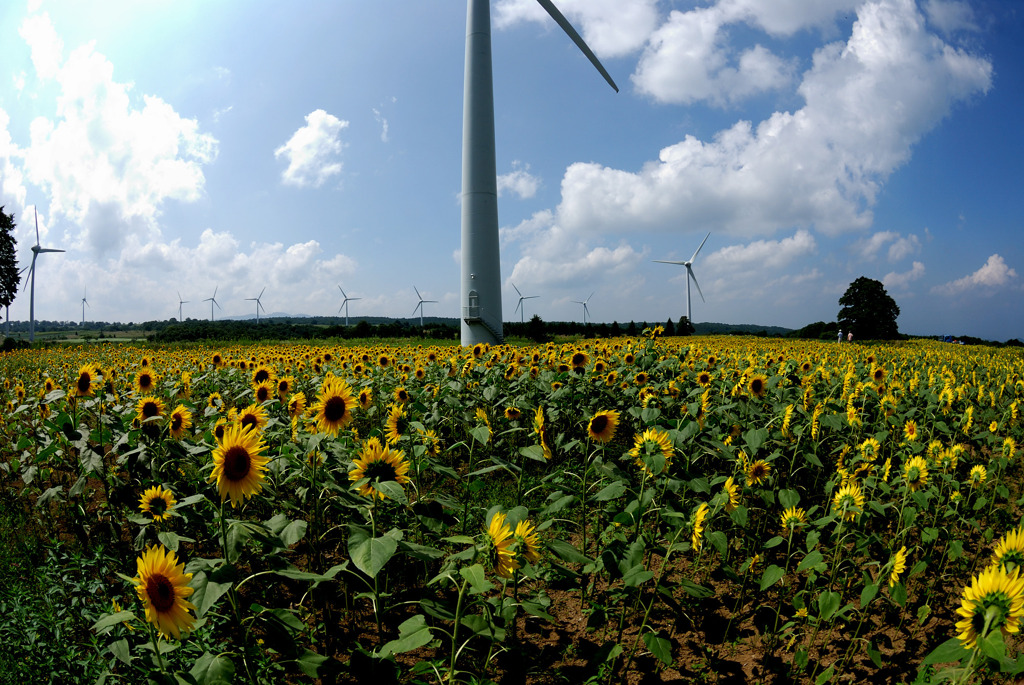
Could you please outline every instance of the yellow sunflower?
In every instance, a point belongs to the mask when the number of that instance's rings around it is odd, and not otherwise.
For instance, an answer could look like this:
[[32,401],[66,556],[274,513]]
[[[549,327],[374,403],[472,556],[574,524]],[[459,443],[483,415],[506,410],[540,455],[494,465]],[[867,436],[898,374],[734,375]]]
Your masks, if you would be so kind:
[[299,391],[291,396],[288,401],[288,409],[290,418],[294,420],[303,415],[307,405],[307,400],[304,392]]
[[979,464],[971,468],[968,479],[969,483],[972,488],[982,485],[986,481],[987,475],[987,471],[985,467]]
[[194,605],[186,599],[193,594],[194,589],[188,585],[192,577],[192,573],[184,574],[184,564],[179,564],[174,552],[166,550],[163,546],[157,547],[149,546],[137,560],[137,577],[133,580],[138,596],[145,608],[146,619],[154,626],[165,639],[179,638],[181,633],[191,631],[195,620],[188,612],[195,609]]
[[662,467],[659,473],[667,471],[675,452],[668,433],[656,428],[648,428],[641,434],[637,434],[634,438],[634,446],[629,453],[634,459],[637,466],[651,476],[657,475],[650,468],[644,458],[645,456],[649,458],[659,454],[663,461]]
[[833,498],[833,508],[834,512],[841,515],[845,521],[854,521],[862,511],[864,506],[865,500],[862,489],[858,483],[854,482],[849,482],[841,487],[836,493]]
[[219,392],[213,392],[208,396],[207,401],[207,406],[219,412],[223,409],[224,403],[222,398]]
[[806,525],[807,521],[805,509],[795,507],[791,507],[783,511],[780,519],[783,530],[787,532],[800,526]]
[[252,404],[240,411],[237,416],[236,422],[247,429],[253,429],[257,431],[262,431],[267,424],[269,419],[266,409],[260,404]]
[[162,521],[170,518],[170,511],[174,508],[176,501],[171,491],[160,486],[154,486],[145,490],[140,500],[139,508],[143,513],[147,513],[151,515],[154,521]]
[[78,377],[74,385],[74,395],[78,397],[93,396],[95,391],[92,384],[98,379],[99,371],[95,364],[86,364],[79,369]]
[[135,380],[135,388],[139,394],[151,393],[155,391],[156,383],[158,378],[149,368],[144,368],[137,373]]
[[222,499],[231,498],[232,506],[236,507],[254,494],[262,489],[262,483],[269,459],[261,455],[266,446],[258,432],[237,423],[225,429],[223,438],[218,444],[212,455],[214,467],[209,477],[210,482],[215,481]]
[[746,385],[749,395],[763,398],[767,390],[767,379],[762,374],[753,374],[748,380]]
[[361,408],[365,410],[371,406],[372,402],[372,390],[368,387],[363,387],[358,394],[358,401]]
[[962,618],[956,625],[961,642],[966,649],[973,649],[979,638],[996,629],[1001,630],[1004,636],[1019,633],[1021,618],[1024,613],[1024,578],[1020,578],[1017,569],[1009,574],[1000,567],[990,567],[973,578],[971,584],[962,591],[961,605],[956,611]]
[[612,410],[602,410],[595,413],[588,423],[588,434],[591,439],[599,443],[605,443],[609,442],[614,438],[620,416],[619,412]]
[[275,381],[269,379],[253,385],[253,396],[257,404],[262,404],[274,398],[275,397],[276,385]]
[[521,410],[514,406],[508,406],[504,411],[505,418],[510,421],[515,421],[520,419],[522,414]]
[[358,457],[353,462],[354,467],[349,473],[349,481],[354,484],[365,479],[369,480],[359,485],[359,493],[364,496],[384,499],[386,495],[372,487],[373,483],[380,482],[393,481],[403,486],[411,481],[408,476],[409,464],[405,458],[404,452],[400,450],[391,450],[389,446],[382,446],[378,438],[373,437],[364,442]]
[[495,513],[490,520],[487,530],[487,536],[489,543],[488,556],[492,566],[500,577],[510,578],[519,567],[519,563],[516,561],[512,546],[515,541],[512,530],[506,522],[506,515],[502,513]]
[[192,415],[189,409],[183,405],[179,404],[170,414],[169,423],[169,431],[171,436],[175,439],[180,439],[188,432],[192,425]]
[[703,533],[705,529],[705,522],[709,509],[708,503],[701,503],[698,507],[694,514],[693,523],[693,530],[691,538],[691,547],[697,551],[701,550]]
[[915,421],[911,419],[912,420],[907,420],[904,426],[903,432],[906,442],[915,442],[918,438],[918,427]]
[[278,397],[281,402],[284,402],[291,392],[294,385],[294,378],[291,376],[287,376],[278,379],[276,383],[276,388]]
[[324,381],[318,394],[317,401],[313,406],[316,417],[317,428],[319,432],[335,435],[352,421],[353,417],[352,411],[355,405],[349,385],[343,379],[334,378]]
[[408,431],[408,419],[406,414],[402,405],[395,404],[391,406],[386,422],[385,438],[388,444],[396,444]]
[[750,463],[746,468],[746,480],[748,488],[760,485],[767,479],[771,472],[771,467],[768,462],[759,459]]
[[923,457],[916,456],[909,459],[905,464],[903,473],[908,485],[913,492],[927,486],[929,479],[929,472],[927,462]]
[[253,372],[251,381],[253,385],[256,385],[267,381],[271,381],[273,385],[276,380],[276,372],[271,368],[260,363]]
[[724,483],[723,488],[726,495],[726,499],[724,508],[726,512],[731,512],[735,510],[739,507],[741,500],[740,490],[738,485],[736,485],[731,475]]
[[1008,574],[1024,566],[1024,527],[1019,527],[1001,537],[994,548],[992,555],[992,565],[1002,568]]
[[553,455],[548,439],[543,408],[538,406],[535,412],[533,425],[535,433],[538,435],[545,459],[550,461]]
[[521,551],[521,556],[531,563],[536,563],[540,558],[539,548],[540,542],[535,526],[526,520],[522,520],[517,525],[514,532],[514,537]]
[[136,405],[136,419],[144,425],[147,421],[164,415],[165,408],[163,402],[158,398],[151,396],[140,398]]
[[889,575],[888,584],[890,588],[894,587],[899,581],[900,575],[905,572],[907,560],[907,549],[903,545],[893,556],[891,560],[892,567]]

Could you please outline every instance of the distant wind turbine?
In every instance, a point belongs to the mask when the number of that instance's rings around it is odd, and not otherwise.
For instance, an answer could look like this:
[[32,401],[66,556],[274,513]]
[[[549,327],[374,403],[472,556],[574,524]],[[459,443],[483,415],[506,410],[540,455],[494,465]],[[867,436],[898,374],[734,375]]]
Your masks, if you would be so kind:
[[215,290],[213,296],[209,298],[204,299],[203,301],[211,301],[211,321],[215,320],[214,319],[214,305],[216,305],[218,309],[223,309],[216,300],[215,298],[219,285],[215,286]]
[[693,321],[691,314],[691,303],[690,280],[696,286],[701,297],[702,301],[706,302],[692,269],[692,264],[698,254],[707,240],[710,236],[710,231],[689,260],[683,261],[652,260],[655,262],[685,266],[686,270],[686,313],[687,321],[692,325]]
[[38,216],[37,207],[34,206],[35,218],[35,223],[37,242],[31,249],[33,253],[32,262],[28,269],[28,274],[25,278],[31,282],[30,289],[30,342],[34,342],[34,330],[35,326],[34,311],[34,291],[36,268],[36,260],[39,254],[52,252],[61,253],[65,252],[64,250],[51,248],[41,248],[38,225]]
[[349,316],[348,303],[351,301],[356,301],[363,298],[354,298],[348,297],[344,290],[338,285],[339,290],[343,296],[343,301],[338,311],[339,315],[342,309],[346,310],[345,311],[345,325],[348,326],[349,324]]
[[[179,299],[179,323],[183,321],[182,316],[182,305],[185,303],[189,303],[189,301],[182,300],[180,295],[180,291],[177,292]],[[212,310],[211,312],[211,319],[212,317]]]
[[589,313],[588,304],[590,299],[593,297],[594,293],[592,292],[590,296],[583,301],[572,301],[573,303],[582,304],[583,309],[584,326],[587,322],[587,316]]
[[419,301],[417,305],[414,309],[413,314],[414,316],[418,308],[420,315],[420,323],[421,329],[424,325],[423,318],[423,305],[426,303],[437,303],[437,301],[431,300],[424,300],[416,287],[414,285],[414,290],[416,291]]
[[525,307],[522,305],[525,300],[538,298],[540,296],[524,296],[513,283],[513,287],[516,291],[519,296],[519,300],[515,311],[520,311],[521,315],[521,323],[525,322]]
[[261,298],[265,291],[266,287],[264,287],[260,294],[254,298],[246,298],[247,301],[256,301],[256,319],[258,324],[260,320],[259,316],[261,308],[265,312],[261,303]]
[[87,305],[91,308],[87,300],[87,286],[86,286],[83,293],[83,297],[81,301],[82,303],[82,321],[81,326],[84,327],[85,318],[84,320],[85,312],[85,308]]
[[[468,346],[483,343],[496,344],[502,341],[502,314],[495,150],[493,87],[491,60],[490,0],[467,0],[467,20],[464,92],[461,213],[461,302],[462,306],[461,345]],[[537,0],[617,92],[618,88],[600,62],[576,31],[550,0]]]

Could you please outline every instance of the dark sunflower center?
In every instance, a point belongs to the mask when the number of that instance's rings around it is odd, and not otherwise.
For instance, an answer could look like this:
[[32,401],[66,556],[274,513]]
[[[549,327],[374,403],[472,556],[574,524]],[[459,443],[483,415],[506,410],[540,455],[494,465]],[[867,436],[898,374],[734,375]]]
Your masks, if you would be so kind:
[[142,374],[139,378],[139,387],[143,389],[149,389],[152,385],[152,378],[147,374]]
[[82,373],[79,378],[77,383],[77,387],[79,391],[84,393],[89,391],[91,386],[91,379],[90,374],[86,373]]
[[405,390],[401,390],[398,394],[398,399],[403,402],[407,401],[408,399],[408,395],[406,391]]
[[176,414],[172,416],[171,422],[171,426],[172,430],[176,431],[181,430],[183,423],[183,418],[180,414]]
[[572,357],[572,364],[577,367],[586,364],[586,356],[582,354],[578,353]]
[[255,414],[249,413],[242,416],[240,422],[242,426],[246,427],[246,429],[252,429],[258,427],[258,419]]
[[341,421],[346,415],[348,410],[346,401],[343,397],[335,396],[328,399],[324,405],[324,416],[327,421],[334,422]]
[[214,435],[218,441],[222,440],[224,435],[225,425],[221,424],[214,427]]
[[241,481],[249,474],[251,465],[251,458],[248,452],[244,447],[238,446],[233,446],[225,452],[223,460],[223,475],[229,480],[235,482]]
[[159,574],[155,574],[148,579],[146,586],[146,592],[154,608],[160,613],[166,613],[175,605],[175,598],[174,585],[166,576]]
[[364,475],[372,481],[395,481],[397,475],[394,466],[385,461],[378,460],[369,463],[364,470]]
[[593,433],[600,435],[607,429],[609,422],[607,415],[599,415],[594,417],[591,422],[591,429]]
[[262,386],[257,390],[257,394],[256,396],[259,402],[265,402],[269,397],[269,390],[266,386]]
[[255,373],[254,380],[257,382],[261,382],[265,381],[269,379],[269,372],[265,369],[260,369]]
[[706,374],[701,374],[699,378],[699,382],[702,384],[707,384],[710,380],[709,376]]
[[763,390],[763,382],[759,379],[754,379],[751,383],[751,389],[754,394],[760,394]]
[[278,393],[286,393],[290,390],[288,381],[281,381],[278,385]]
[[159,406],[155,402],[149,401],[144,404],[142,410],[143,419],[147,419],[159,415]]
[[156,516],[164,514],[167,508],[167,503],[163,498],[158,496],[151,499],[148,506],[150,511]]

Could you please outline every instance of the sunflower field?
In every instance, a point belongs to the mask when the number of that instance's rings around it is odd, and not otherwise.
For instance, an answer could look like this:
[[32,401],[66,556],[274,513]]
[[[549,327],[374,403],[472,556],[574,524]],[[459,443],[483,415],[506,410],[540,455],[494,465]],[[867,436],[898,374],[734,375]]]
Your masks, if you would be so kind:
[[1024,611],[1023,358],[1020,351],[921,342],[869,345],[726,337],[662,338],[656,328],[637,338],[471,348],[394,344],[50,347],[1,355],[0,672],[4,682],[173,683],[380,683],[917,682],[1011,682],[1024,671],[1020,631]]

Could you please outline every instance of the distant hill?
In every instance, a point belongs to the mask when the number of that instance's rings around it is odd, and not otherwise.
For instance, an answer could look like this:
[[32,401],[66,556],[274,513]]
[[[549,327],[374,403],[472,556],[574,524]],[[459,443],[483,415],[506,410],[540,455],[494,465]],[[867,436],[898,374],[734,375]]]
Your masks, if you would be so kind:
[[754,335],[761,334],[766,334],[769,336],[784,336],[792,331],[793,329],[783,327],[766,325],[746,324],[733,324],[710,322],[698,322],[693,325],[697,335],[715,335],[741,333]]

